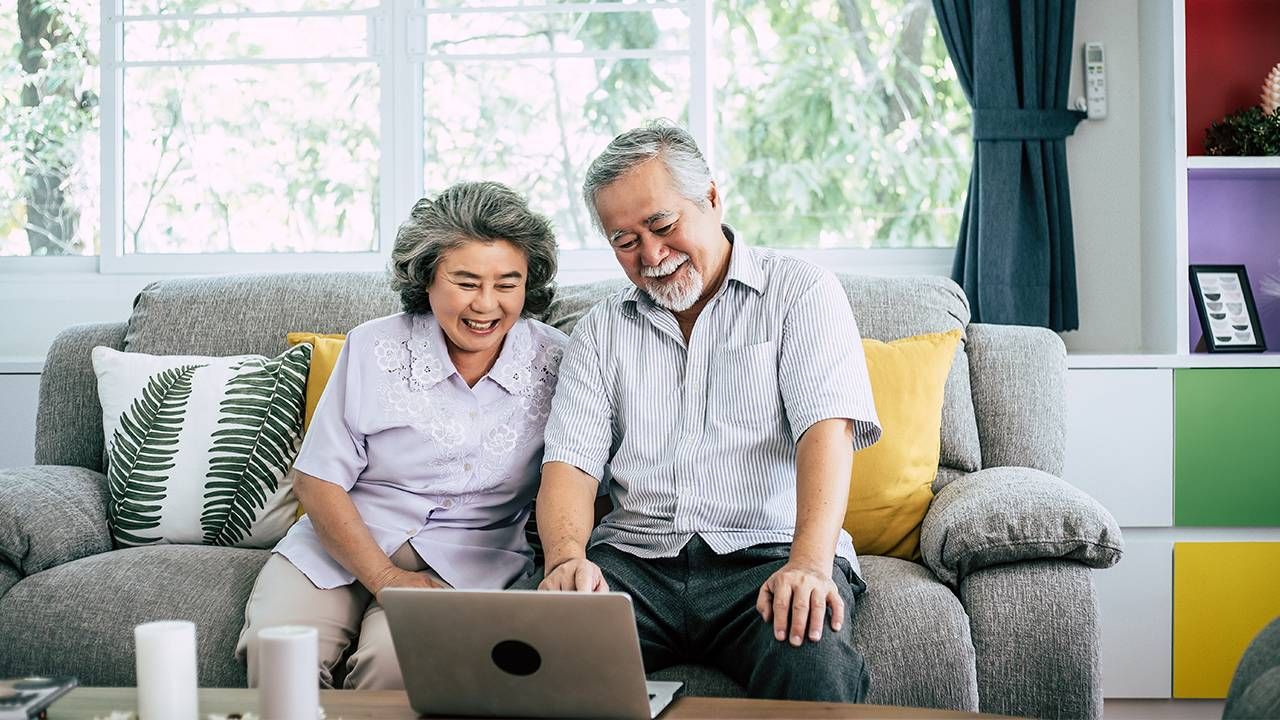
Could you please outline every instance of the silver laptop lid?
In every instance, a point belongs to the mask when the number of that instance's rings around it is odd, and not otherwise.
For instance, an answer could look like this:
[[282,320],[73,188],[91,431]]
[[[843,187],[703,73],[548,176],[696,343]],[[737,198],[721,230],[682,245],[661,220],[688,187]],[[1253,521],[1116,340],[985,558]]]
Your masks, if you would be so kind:
[[412,708],[424,715],[604,718],[647,720],[662,709],[651,710],[631,602],[627,594],[524,591],[480,591],[388,588],[381,596]]

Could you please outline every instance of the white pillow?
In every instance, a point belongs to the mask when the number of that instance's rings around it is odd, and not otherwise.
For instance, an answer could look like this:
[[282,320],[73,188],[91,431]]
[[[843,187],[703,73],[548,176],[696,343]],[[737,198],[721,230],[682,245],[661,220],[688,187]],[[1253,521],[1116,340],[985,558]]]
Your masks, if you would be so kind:
[[294,520],[297,504],[290,483],[283,481],[300,446],[306,381],[312,346],[301,343],[272,359],[254,355],[226,357],[164,356],[121,352],[103,346],[93,348],[92,360],[98,383],[108,461],[107,473],[110,493],[108,516],[116,543],[126,546],[159,543],[224,545],[270,548],[284,535]]

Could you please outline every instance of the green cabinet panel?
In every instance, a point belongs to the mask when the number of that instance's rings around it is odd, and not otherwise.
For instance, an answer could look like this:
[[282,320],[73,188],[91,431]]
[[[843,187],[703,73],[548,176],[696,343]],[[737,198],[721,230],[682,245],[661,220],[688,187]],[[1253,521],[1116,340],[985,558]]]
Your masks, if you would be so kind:
[[1175,371],[1175,526],[1280,526],[1280,369],[1182,369]]

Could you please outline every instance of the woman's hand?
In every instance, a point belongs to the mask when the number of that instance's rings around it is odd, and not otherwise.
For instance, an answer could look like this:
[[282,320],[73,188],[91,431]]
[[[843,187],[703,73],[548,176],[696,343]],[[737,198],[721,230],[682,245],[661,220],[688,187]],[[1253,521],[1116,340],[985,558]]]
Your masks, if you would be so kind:
[[382,590],[392,587],[401,588],[450,588],[450,586],[435,574],[428,571],[407,571],[393,565],[377,576],[373,583],[374,587],[368,588],[380,603]]

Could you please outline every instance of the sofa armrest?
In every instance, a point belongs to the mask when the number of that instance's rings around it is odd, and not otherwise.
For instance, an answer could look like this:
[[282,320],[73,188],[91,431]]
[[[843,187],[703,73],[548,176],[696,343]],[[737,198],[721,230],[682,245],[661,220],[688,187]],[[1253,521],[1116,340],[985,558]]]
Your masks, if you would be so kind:
[[1113,516],[1094,499],[1059,478],[1031,468],[1005,467],[980,470],[948,484],[935,497],[922,523],[921,548],[925,564],[943,581],[955,587],[969,574],[992,565],[1037,559],[1058,558],[1078,561],[1095,568],[1107,568],[1118,562],[1123,552],[1123,538]]
[[124,350],[127,323],[119,322],[78,325],[66,328],[57,335],[49,349],[41,376],[40,397],[36,421],[35,462],[40,465],[74,465],[99,471],[104,470],[102,412],[97,391],[97,380],[92,366],[91,351],[96,345]]
[[76,466],[37,465],[0,470],[0,560],[25,576],[90,555],[110,551],[112,547],[107,517],[108,498],[107,479],[101,473]]
[[1099,614],[1091,569],[1077,562],[1046,559],[994,566],[977,571],[963,579],[957,591],[968,617],[975,653],[980,712],[1032,718],[1099,719],[1103,710]]

